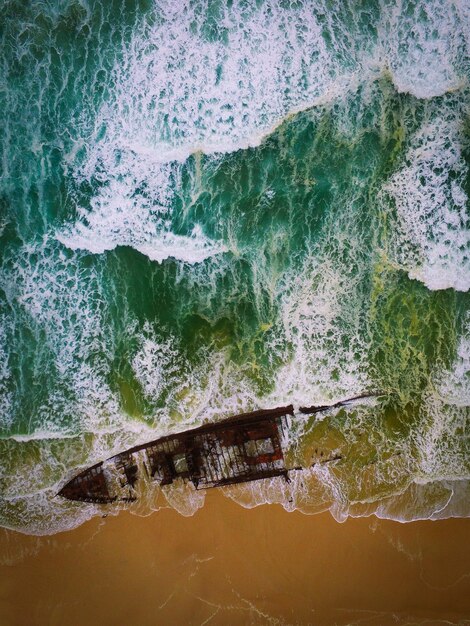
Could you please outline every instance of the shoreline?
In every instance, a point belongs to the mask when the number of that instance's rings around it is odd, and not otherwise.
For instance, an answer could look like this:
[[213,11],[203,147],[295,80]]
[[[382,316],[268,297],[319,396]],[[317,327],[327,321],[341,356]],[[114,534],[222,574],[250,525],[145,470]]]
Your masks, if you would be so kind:
[[457,518],[404,524],[376,518],[350,518],[340,525],[327,513],[309,516],[296,511],[289,513],[276,504],[246,509],[212,489],[203,508],[185,518],[172,509],[163,509],[147,517],[138,517],[126,511],[114,516],[93,519],[74,530],[47,537],[28,536],[4,529],[0,535],[0,622],[2,626],[85,625],[115,626],[128,623],[143,626],[159,624],[260,624],[342,626],[363,622],[375,626],[415,624],[470,624],[470,546],[468,540],[470,520]]

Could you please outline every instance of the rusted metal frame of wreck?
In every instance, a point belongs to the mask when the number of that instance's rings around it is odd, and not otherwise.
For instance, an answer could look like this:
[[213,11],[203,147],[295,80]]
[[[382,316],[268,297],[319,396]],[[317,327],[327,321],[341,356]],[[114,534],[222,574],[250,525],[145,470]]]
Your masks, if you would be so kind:
[[[180,440],[191,439],[194,435],[206,432],[212,432],[221,430],[225,430],[228,425],[250,424],[264,418],[269,420],[288,415],[294,416],[296,412],[292,404],[286,406],[273,409],[263,409],[230,417],[219,422],[207,424],[188,430],[162,437],[143,444],[138,445],[125,451],[125,453],[130,454],[143,450],[155,445],[163,443],[176,438]],[[306,416],[331,409],[338,408],[352,401],[364,398],[382,395],[383,392],[367,392],[338,402],[331,405],[327,405],[306,407],[300,407],[297,412]],[[87,468],[75,476],[74,479],[78,478],[86,474],[91,470],[100,468],[105,461],[110,461],[119,457],[124,451],[95,464]],[[284,426],[281,419],[281,428],[284,429]]]
[[[230,417],[217,422],[202,425],[196,428],[190,429],[164,436],[146,443],[140,444],[125,451],[126,454],[132,454],[156,445],[162,445],[172,440],[178,439],[183,444],[185,439],[190,440],[195,436],[207,433],[215,434],[219,431],[227,430],[227,427],[247,426],[258,423],[262,420],[273,421],[283,416],[288,415],[294,416],[295,413],[293,405],[282,406],[275,409],[263,409]],[[300,413],[311,414],[334,407],[335,405],[330,406],[312,407],[307,409],[302,407],[299,410]],[[120,456],[124,451],[111,457],[106,460],[111,460]]]
[[[265,420],[273,421],[278,417],[289,414],[294,416],[294,409],[293,405],[272,409],[265,409],[235,416],[214,423],[204,424],[198,427],[158,438],[149,442],[135,446],[125,451],[126,454],[132,454],[138,452],[154,445],[161,445],[171,440],[177,439],[182,443],[186,440],[192,440],[195,435],[199,435],[208,432],[216,434],[217,431],[227,430],[227,427],[232,427],[249,425],[253,423],[257,423],[264,418]],[[107,459],[112,460],[125,453],[121,452]],[[99,463],[93,467],[100,465]]]
[[[188,442],[200,437],[206,443],[210,443],[204,435],[215,435],[219,432],[229,429],[244,426],[256,425],[263,421],[275,422],[286,414],[295,414],[292,404],[288,406],[262,410],[237,415],[216,423],[206,424],[196,428],[166,436],[134,447],[126,451],[127,455],[156,446],[160,447],[169,454],[168,443],[177,441],[184,446]],[[210,462],[205,463],[206,473],[199,478],[199,482],[208,486],[216,486],[221,485],[225,482],[234,482],[232,477],[224,478],[218,450],[212,449],[208,455],[214,462],[214,468]],[[269,464],[258,472],[248,473],[245,463],[241,468],[236,452],[232,450],[232,446],[228,446],[226,450],[220,451],[225,462],[228,457],[229,465],[235,466],[238,474],[237,478],[240,482],[257,479],[257,474],[278,474],[279,468],[269,467]],[[119,453],[107,460],[117,459],[123,453]],[[235,446],[240,452],[240,445]],[[212,444],[217,445],[215,440]]]

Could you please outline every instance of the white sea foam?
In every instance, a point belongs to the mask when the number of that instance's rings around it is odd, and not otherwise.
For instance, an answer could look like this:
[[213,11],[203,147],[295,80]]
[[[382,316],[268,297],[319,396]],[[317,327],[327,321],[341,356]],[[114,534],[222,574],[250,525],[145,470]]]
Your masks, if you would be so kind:
[[452,368],[436,373],[435,378],[435,384],[439,396],[446,404],[450,404],[459,407],[470,407],[470,318],[467,322],[465,333],[458,340],[456,357]]
[[176,510],[182,515],[187,516],[191,516],[195,514],[199,508],[203,507],[205,500],[205,490],[196,490],[194,486],[191,482],[186,482],[179,480],[170,486],[164,489],[163,493],[169,505]]
[[438,516],[448,505],[452,496],[452,490],[450,490],[438,482],[430,482],[425,485],[421,485],[413,481],[402,493],[394,494],[390,497],[377,502],[373,508],[374,514],[381,519],[391,519],[402,523],[421,520],[434,519],[434,515]]
[[178,165],[164,164],[136,153],[123,151],[116,158],[111,145],[111,155],[101,155],[100,166],[105,169],[101,176],[106,180],[92,201],[90,209],[78,207],[78,218],[73,225],[65,226],[57,232],[57,239],[72,250],[84,249],[96,254],[113,249],[119,245],[133,247],[158,263],[170,256],[189,263],[200,262],[213,255],[226,251],[224,246],[205,237],[200,226],[195,224],[189,236],[175,235],[171,230],[171,203],[180,183]]
[[58,440],[70,439],[74,439],[76,435],[70,433],[66,433],[58,431],[50,431],[39,429],[30,434],[14,434],[9,436],[2,439],[4,441],[10,440],[23,443],[33,441]]
[[55,498],[55,494],[52,490],[48,492],[38,493],[30,497],[26,496],[12,500],[2,500],[0,518],[2,526],[30,535],[49,535],[70,530],[82,524],[91,518],[102,513],[99,507],[92,504],[82,503],[78,505]]
[[[90,131],[82,139],[87,158],[79,163],[71,151],[71,173],[75,179],[100,185],[89,207],[77,206],[78,218],[58,231],[57,238],[69,247],[99,253],[121,245],[132,246],[156,262],[171,257],[194,264],[227,250],[223,243],[207,239],[198,224],[189,225],[192,234],[183,236],[172,232],[171,219],[175,194],[180,186],[180,164],[194,151],[225,152],[256,145],[290,112],[332,101],[356,89],[359,83],[376,78],[386,68],[398,89],[426,99],[462,87],[466,80],[465,10],[453,3],[419,3],[414,7],[399,5],[381,6],[379,16],[367,15],[369,28],[365,28],[353,4],[347,4],[343,16],[333,13],[327,2],[302,2],[288,6],[276,0],[247,5],[239,0],[217,10],[203,2],[155,0],[152,18],[140,24],[129,43],[123,45],[122,57],[113,69],[110,94],[95,113],[86,110],[82,126]],[[427,284],[448,284],[449,280],[440,277],[442,251],[436,250],[422,276]],[[456,282],[459,288],[466,285],[463,275]]]
[[[225,351],[202,348],[195,364],[189,364],[174,338],[163,336],[147,323],[141,332],[136,334],[140,344],[132,360],[132,367],[147,399],[155,404],[159,428],[175,429],[175,420],[180,421],[183,429],[199,424],[203,421],[215,421],[259,405],[259,400],[246,377],[243,368],[238,367],[228,359]],[[165,410],[158,409],[158,399],[165,392]],[[169,413],[173,414],[172,422],[169,418]]]
[[440,103],[429,107],[428,115],[432,118],[425,120],[419,130],[412,138],[405,157],[405,164],[388,182],[384,187],[385,194],[392,198],[398,214],[397,232],[393,236],[393,255],[396,262],[406,268],[411,278],[420,279],[429,289],[441,289],[452,288],[466,292],[470,287],[470,226],[467,208],[468,199],[463,188],[468,169],[462,156],[461,122],[455,110],[458,106]]
[[[246,406],[253,402],[254,396],[243,376],[228,360],[224,352],[203,349],[198,363],[191,365],[186,359],[175,338],[161,333],[146,322],[141,332],[136,332],[135,336],[140,344],[132,360],[132,367],[146,397],[156,409],[152,421],[158,421],[159,428],[174,430],[175,424],[170,422],[168,414],[171,412],[182,420],[181,428],[188,428],[205,420],[216,420],[237,412],[240,405]],[[161,409],[159,401],[164,394],[166,409]]]
[[342,273],[335,263],[334,257],[338,251],[335,246],[335,253],[324,253],[323,257],[307,257],[302,271],[286,278],[286,286],[281,305],[281,322],[276,330],[272,348],[281,352],[285,364],[280,368],[276,378],[276,387],[271,401],[282,403],[289,401],[297,405],[312,405],[358,394],[370,387],[366,371],[366,347],[360,335],[360,297],[357,291],[361,276]]
[[326,49],[318,20],[309,6],[300,5],[295,10],[283,9],[278,2],[250,6],[236,1],[231,7],[224,7],[212,21],[206,17],[210,11],[206,3],[174,2],[155,2],[156,21],[137,33],[124,55],[123,62],[116,68],[115,101],[100,111],[107,126],[115,119],[120,135],[128,142],[151,150],[159,145],[160,154],[180,148],[185,155],[200,148],[206,152],[231,150],[248,145],[294,107],[322,94],[339,69]]
[[153,400],[157,400],[163,391],[167,388],[173,377],[177,376],[179,372],[178,361],[178,354],[173,346],[173,342],[171,338],[166,338],[159,341],[155,341],[155,336],[147,322],[145,325],[143,334],[141,336],[141,347],[135,355],[132,361],[132,366],[135,374],[141,385],[146,396]]
[[470,327],[465,335],[460,338],[455,362],[452,368],[448,370],[439,369],[434,374],[430,382],[423,413],[422,426],[417,433],[417,442],[420,455],[420,477],[423,482],[438,480],[459,480],[470,479],[470,473],[468,429],[470,422]]
[[51,381],[56,379],[56,385],[51,387],[45,403],[37,408],[38,413],[30,418],[31,430],[27,435],[32,436],[37,429],[41,432],[56,433],[58,437],[76,433],[80,430],[108,430],[119,426],[121,413],[116,399],[105,380],[109,365],[104,355],[109,354],[112,337],[104,337],[100,306],[102,284],[96,270],[84,271],[70,255],[65,254],[59,245],[46,237],[42,242],[27,245],[10,262],[1,277],[1,284],[9,299],[17,308],[17,319],[37,333],[45,332],[47,350],[52,350],[55,371]]
[[[369,16],[376,29],[365,29],[349,6],[343,24],[323,2],[297,4],[287,8],[276,0],[247,7],[242,1],[221,9],[217,15],[204,3],[174,2],[155,1],[155,18],[139,26],[113,72],[111,95],[98,111],[90,137],[86,137],[87,151],[85,162],[71,167],[76,179],[100,182],[100,189],[88,208],[78,206],[78,219],[57,232],[58,239],[71,248],[100,253],[120,245],[130,245],[157,262],[172,257],[194,264],[227,249],[222,243],[209,240],[195,223],[190,237],[171,232],[172,200],[180,184],[176,160],[184,161],[193,151],[226,152],[256,144],[290,112],[332,100],[377,74],[381,68],[390,68],[399,91],[409,91],[420,97],[430,97],[461,86],[465,70],[460,59],[465,58],[464,16],[451,3],[444,9],[438,5],[418,7],[410,13],[400,6],[382,7],[379,19]],[[83,120],[91,118],[88,110]]]
[[391,3],[385,12],[386,18],[379,26],[385,61],[390,69],[394,83],[399,92],[408,92],[419,98],[431,98],[459,88],[468,84],[468,18],[465,14],[465,3],[434,1],[411,3],[406,1]]
[[450,517],[467,517],[470,513],[468,496],[470,485],[469,443],[467,434],[470,417],[470,394],[469,383],[470,361],[470,343],[468,331],[460,338],[454,365],[448,369],[438,368],[431,377],[420,414],[419,424],[412,430],[412,446],[417,452],[416,466],[410,476],[411,480],[407,489],[377,503],[374,512],[378,517],[406,522],[429,519],[444,519]]
[[9,350],[7,332],[7,326],[9,326],[6,315],[1,315],[0,318],[0,429],[7,429],[12,424],[13,418],[12,404],[13,400],[13,394],[10,388],[11,374],[11,370],[9,366]]
[[289,473],[289,482],[282,477],[266,479],[252,483],[248,483],[230,486],[223,489],[224,495],[230,498],[245,508],[252,508],[266,504],[281,504],[286,511],[302,510],[304,512],[321,512],[329,509],[332,503],[328,493],[319,483],[317,473],[312,467],[301,471],[293,471]]
[[158,145],[159,158],[164,160],[166,150],[172,159],[175,149],[181,149],[183,158],[195,150],[223,152],[258,144],[261,136],[292,110],[311,105],[328,94],[330,100],[344,92],[347,83],[355,73],[363,80],[368,78],[372,69],[388,67],[401,91],[408,91],[419,97],[432,97],[454,89],[466,80],[465,15],[451,2],[418,2],[415,7],[399,4],[381,6],[379,15],[359,14],[354,3],[346,3],[343,15],[334,14],[326,1],[301,2],[288,6],[276,0],[249,5],[237,0],[211,17],[214,8],[203,2],[156,0],[153,7],[157,18],[139,27],[115,69],[114,100],[103,105],[96,128],[99,134],[102,122],[122,144],[152,153]]
[[451,481],[442,481],[443,486],[451,492],[451,496],[448,501],[445,507],[436,512],[434,512],[431,519],[444,519],[454,517],[470,517],[470,480],[466,479],[461,480]]

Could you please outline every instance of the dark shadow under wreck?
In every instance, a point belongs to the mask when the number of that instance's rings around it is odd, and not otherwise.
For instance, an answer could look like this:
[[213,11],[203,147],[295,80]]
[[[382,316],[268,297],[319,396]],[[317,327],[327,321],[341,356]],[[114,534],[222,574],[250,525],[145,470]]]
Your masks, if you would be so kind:
[[[71,500],[103,504],[115,502],[131,502],[137,499],[137,484],[140,480],[165,486],[177,479],[191,481],[197,490],[282,476],[288,481],[288,472],[302,468],[285,466],[284,448],[287,437],[288,420],[296,415],[292,404],[283,407],[240,414],[221,421],[171,435],[134,447],[97,464],[79,473],[60,490],[58,495]],[[306,416],[346,405],[352,401],[373,396],[378,394],[364,394],[330,405],[324,406],[301,407],[297,412]],[[338,460],[340,456],[324,457],[323,462]]]

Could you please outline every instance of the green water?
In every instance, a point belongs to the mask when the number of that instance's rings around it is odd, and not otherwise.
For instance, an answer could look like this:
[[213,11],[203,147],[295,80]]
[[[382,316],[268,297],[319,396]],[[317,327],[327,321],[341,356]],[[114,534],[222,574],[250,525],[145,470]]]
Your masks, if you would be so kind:
[[[53,495],[73,472],[133,445],[173,431],[262,406],[326,404],[370,390],[382,390],[382,397],[291,424],[289,452],[309,465],[314,447],[339,450],[342,462],[297,473],[288,485],[277,479],[233,488],[226,493],[245,506],[274,501],[309,513],[329,509],[337,519],[370,513],[402,520],[468,515],[470,362],[468,196],[470,191],[469,54],[470,13],[465,4],[350,2],[337,11],[331,2],[67,2],[4,2],[1,9],[1,61],[0,330],[1,524],[30,533],[50,533],[72,527],[99,513],[98,507],[60,502]],[[164,495],[181,513],[190,514],[203,504],[204,494]]]

